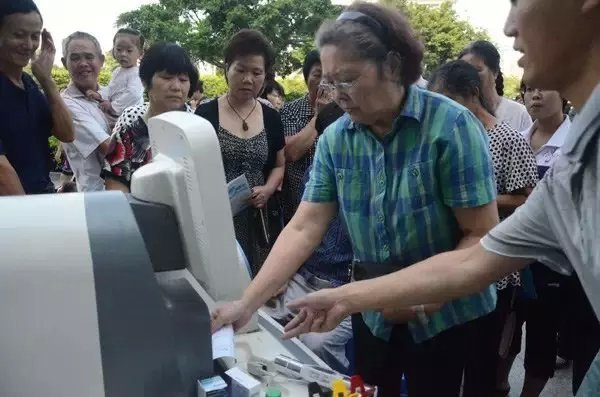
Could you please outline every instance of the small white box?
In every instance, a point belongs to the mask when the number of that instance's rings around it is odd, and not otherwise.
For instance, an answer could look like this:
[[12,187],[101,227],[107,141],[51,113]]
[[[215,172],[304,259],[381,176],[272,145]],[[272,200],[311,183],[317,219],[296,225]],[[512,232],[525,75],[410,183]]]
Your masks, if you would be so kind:
[[210,378],[198,380],[198,397],[227,397],[227,385],[225,381],[219,376],[215,376]]
[[231,385],[231,396],[240,397],[259,397],[261,390],[261,383],[257,380],[237,367],[235,367],[225,372],[232,380]]

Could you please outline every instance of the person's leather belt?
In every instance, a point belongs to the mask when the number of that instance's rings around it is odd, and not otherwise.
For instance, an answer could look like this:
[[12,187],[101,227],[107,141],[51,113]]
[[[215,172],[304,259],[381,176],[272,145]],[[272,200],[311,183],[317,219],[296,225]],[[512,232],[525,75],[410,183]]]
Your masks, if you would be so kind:
[[389,262],[383,263],[378,263],[370,262],[354,261],[352,265],[352,281],[358,281],[365,280],[380,277],[389,274],[402,269],[404,267],[398,264]]
[[317,290],[335,288],[335,285],[331,282],[327,280],[321,278],[314,275],[306,275],[306,283]]

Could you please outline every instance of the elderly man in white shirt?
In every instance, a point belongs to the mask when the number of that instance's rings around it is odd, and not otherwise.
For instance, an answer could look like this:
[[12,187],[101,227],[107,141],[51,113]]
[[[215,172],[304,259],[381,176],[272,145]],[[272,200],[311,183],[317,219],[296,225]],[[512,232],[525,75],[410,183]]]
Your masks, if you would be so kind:
[[104,180],[100,177],[105,155],[110,150],[110,130],[108,118],[96,101],[87,98],[85,94],[88,90],[99,91],[98,76],[104,61],[104,57],[97,39],[88,33],[76,32],[63,41],[63,55],[62,62],[69,72],[71,79],[70,84],[62,94],[64,100],[73,117],[75,133],[75,140],[71,143],[65,143],[63,146],[76,180],[78,191],[85,192],[104,190]]

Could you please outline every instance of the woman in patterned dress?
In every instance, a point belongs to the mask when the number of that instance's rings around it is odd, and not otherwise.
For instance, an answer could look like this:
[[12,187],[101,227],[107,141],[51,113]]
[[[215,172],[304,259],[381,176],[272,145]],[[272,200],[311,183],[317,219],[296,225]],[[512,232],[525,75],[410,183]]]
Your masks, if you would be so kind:
[[149,103],[128,108],[124,111],[117,121],[113,131],[114,148],[106,157],[105,166],[103,173],[107,190],[120,190],[129,193],[132,175],[137,169],[151,161],[152,157],[148,132],[147,119],[171,111],[181,110],[191,112],[190,108],[186,105],[186,101],[193,93],[199,77],[198,72],[184,49],[175,43],[157,43],[148,50],[141,62],[139,70],[140,76],[148,95]]
[[283,179],[285,160],[283,151],[285,144],[281,119],[277,111],[256,100],[263,88],[265,77],[272,70],[274,62],[274,53],[272,47],[262,33],[254,30],[243,29],[232,37],[225,51],[225,64],[226,78],[229,88],[226,94],[197,108],[196,114],[208,120],[215,129],[221,148],[226,180],[228,182],[244,174],[252,190],[252,195],[249,201],[250,207],[234,216],[234,225],[236,237],[248,259],[252,269],[253,275],[257,273],[268,253],[271,241],[265,241],[260,209],[264,208],[269,200],[278,189]]
[[[496,182],[498,211],[501,219],[508,217],[518,207],[524,203],[538,181],[536,160],[530,146],[520,133],[506,123],[496,118],[485,98],[480,77],[476,68],[464,61],[455,61],[444,65],[434,72],[429,84],[430,89],[451,98],[469,109],[482,123],[488,134],[490,150],[493,162]],[[515,295],[521,284],[520,273],[514,273],[496,283],[498,298],[496,310],[490,314],[474,322],[474,331],[477,335],[472,354],[467,363],[465,373],[464,396],[493,396],[496,388],[496,376],[501,360],[498,354],[505,331],[512,335],[512,329],[506,326],[511,313]]]

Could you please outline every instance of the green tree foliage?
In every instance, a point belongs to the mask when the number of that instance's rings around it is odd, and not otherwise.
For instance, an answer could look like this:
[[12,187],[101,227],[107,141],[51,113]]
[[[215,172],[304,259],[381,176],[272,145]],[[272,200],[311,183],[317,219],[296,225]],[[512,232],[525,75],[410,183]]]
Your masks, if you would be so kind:
[[163,40],[177,42],[187,49],[194,61],[203,61],[223,68],[223,49],[231,36],[242,28],[252,28],[260,30],[271,40],[277,55],[277,70],[281,75],[286,75],[300,67],[304,55],[314,44],[314,34],[324,19],[335,17],[340,11],[341,7],[332,5],[330,0],[161,0],[156,4],[143,5],[137,9],[120,15],[117,21],[118,26],[127,26],[137,29],[143,33],[149,43]]
[[513,100],[520,95],[520,89],[521,79],[516,76],[504,76],[504,96]]
[[210,98],[214,98],[226,93],[228,88],[227,84],[223,75],[204,75],[200,77],[202,78],[204,85],[204,96]]
[[[307,90],[303,77],[299,75],[294,75],[284,78],[277,78],[277,80],[284,88],[286,95],[286,100],[289,101],[296,99],[306,94]],[[200,76],[204,83],[204,95],[208,98],[215,98],[227,92],[227,84],[223,76],[219,74],[215,75],[206,75]]]
[[294,76],[290,76],[281,79],[277,79],[279,83],[283,86],[286,96],[286,101],[291,101],[299,98],[303,96],[307,93],[307,88],[303,76],[299,75],[295,75]]
[[455,59],[462,49],[471,42],[477,40],[489,40],[489,35],[485,31],[475,28],[467,21],[460,19],[453,7],[451,2],[446,1],[438,9],[424,5],[414,3],[409,0],[379,0],[383,4],[398,8],[403,11],[420,37],[425,46],[425,62],[426,70],[430,72],[447,61]]
[[60,90],[64,90],[62,89],[66,88],[70,81],[70,76],[68,71],[63,67],[54,66],[52,70],[52,77],[59,89]]

